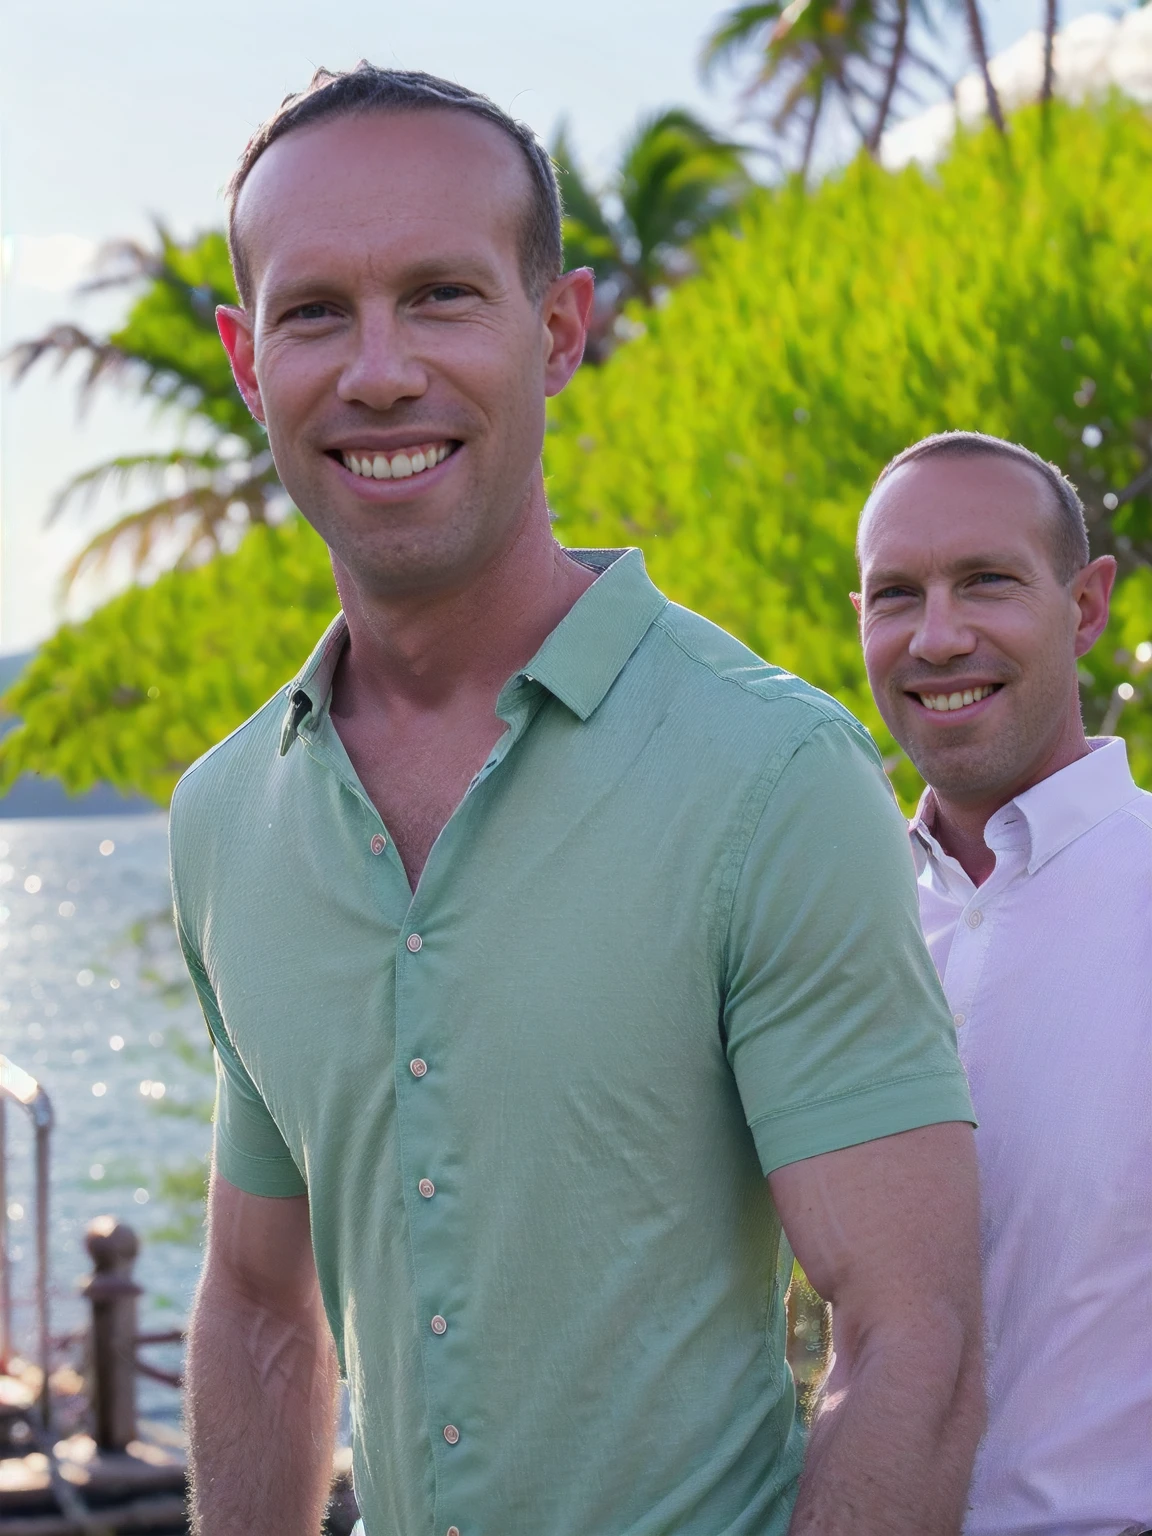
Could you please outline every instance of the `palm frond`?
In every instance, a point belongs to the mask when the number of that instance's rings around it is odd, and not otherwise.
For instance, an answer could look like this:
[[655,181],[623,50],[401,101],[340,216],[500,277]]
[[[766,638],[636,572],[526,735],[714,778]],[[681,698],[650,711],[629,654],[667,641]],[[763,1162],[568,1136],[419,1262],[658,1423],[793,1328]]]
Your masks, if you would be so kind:
[[106,378],[124,375],[136,369],[139,362],[111,341],[94,336],[75,324],[63,323],[51,327],[40,335],[13,345],[4,356],[4,361],[10,365],[14,381],[18,383],[43,360],[51,360],[58,373],[77,356],[86,357],[88,365],[80,384],[80,402],[86,405],[97,384]]
[[117,456],[76,475],[53,498],[46,521],[53,522],[74,503],[93,503],[105,490],[112,489],[127,495],[137,484],[156,485],[162,482],[170,470],[178,468],[192,483],[217,483],[222,490],[256,483],[267,486],[272,494],[279,486],[270,452],[239,459],[223,455],[214,447],[195,452],[179,447],[166,452]]
[[550,153],[557,172],[565,216],[593,236],[611,238],[612,232],[600,202],[580,170],[569,139],[567,124],[562,122],[557,131]]
[[758,3],[738,6],[724,15],[705,41],[700,60],[702,72],[707,79],[721,65],[729,64],[735,55],[745,51],[770,27],[774,27],[788,7],[780,3]]

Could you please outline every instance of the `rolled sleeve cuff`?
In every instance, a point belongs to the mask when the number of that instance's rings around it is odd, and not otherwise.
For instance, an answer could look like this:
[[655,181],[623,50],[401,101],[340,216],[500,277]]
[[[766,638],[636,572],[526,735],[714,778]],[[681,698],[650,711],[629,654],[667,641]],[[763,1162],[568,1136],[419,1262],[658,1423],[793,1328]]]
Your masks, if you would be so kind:
[[262,1156],[242,1151],[232,1143],[217,1124],[214,1139],[214,1161],[217,1172],[230,1184],[248,1194],[277,1198],[287,1198],[307,1193],[307,1184],[291,1157],[280,1156],[274,1157]]
[[760,1117],[750,1124],[765,1175],[791,1163],[932,1124],[961,1121],[976,1125],[967,1083],[962,1071],[916,1076],[866,1087],[775,1114]]

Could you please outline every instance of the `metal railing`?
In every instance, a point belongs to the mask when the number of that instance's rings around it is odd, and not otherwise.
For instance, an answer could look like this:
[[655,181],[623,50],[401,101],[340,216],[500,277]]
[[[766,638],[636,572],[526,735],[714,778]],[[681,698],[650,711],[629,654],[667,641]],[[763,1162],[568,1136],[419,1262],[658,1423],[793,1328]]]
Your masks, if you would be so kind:
[[30,1074],[0,1054],[0,1370],[7,1370],[12,1350],[12,1315],[11,1270],[8,1243],[8,1199],[6,1121],[7,1102],[12,1099],[28,1113],[35,1131],[36,1298],[38,1345],[38,1362],[41,1372],[39,1404],[42,1423],[46,1429],[50,1421],[49,1240],[49,1201],[50,1137],[54,1119],[51,1103],[42,1085]]

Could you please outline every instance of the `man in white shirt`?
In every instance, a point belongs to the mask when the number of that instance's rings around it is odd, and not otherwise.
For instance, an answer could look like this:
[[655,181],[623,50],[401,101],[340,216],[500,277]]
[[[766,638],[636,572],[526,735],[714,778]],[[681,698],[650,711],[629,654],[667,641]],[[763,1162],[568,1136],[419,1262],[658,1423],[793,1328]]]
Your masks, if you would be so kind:
[[914,444],[884,469],[862,514],[858,542],[862,592],[855,596],[871,690],[886,724],[929,784],[911,826],[924,930],[948,997],[979,1120],[989,1419],[970,1494],[967,1536],[1110,1536],[1152,1528],[1152,796],[1133,784],[1123,739],[1086,739],[1078,696],[1077,663],[1104,630],[1116,567],[1110,556],[1090,560],[1081,503],[1061,473],[1022,447],[972,433],[948,433]]

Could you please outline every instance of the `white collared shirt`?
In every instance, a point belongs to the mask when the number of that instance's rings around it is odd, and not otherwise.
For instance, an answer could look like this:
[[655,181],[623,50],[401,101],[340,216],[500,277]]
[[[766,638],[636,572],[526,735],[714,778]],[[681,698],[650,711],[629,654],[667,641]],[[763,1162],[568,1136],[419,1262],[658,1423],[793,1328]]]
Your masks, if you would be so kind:
[[939,845],[923,819],[932,802],[928,791],[912,824],[924,931],[948,996],[980,1126],[976,1137],[982,1184],[982,1249],[987,1333],[989,1418],[970,1497],[966,1536],[1115,1536],[1128,1525],[1152,1526],[1152,795],[1135,788],[1121,739],[1103,739],[1084,757],[1018,796],[989,819],[985,834],[996,868],[979,888]]

